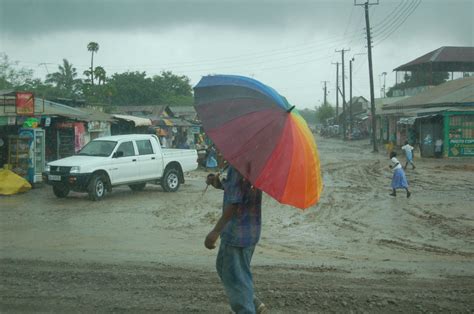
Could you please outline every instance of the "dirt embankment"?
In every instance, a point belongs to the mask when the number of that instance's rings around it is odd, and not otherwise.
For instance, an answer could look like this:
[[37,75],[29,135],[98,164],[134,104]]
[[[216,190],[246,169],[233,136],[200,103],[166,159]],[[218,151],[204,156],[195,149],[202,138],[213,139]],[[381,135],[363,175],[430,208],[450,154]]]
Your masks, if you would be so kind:
[[[147,266],[119,264],[73,263],[1,259],[0,275],[2,279],[0,310],[5,313],[28,312],[55,312],[59,313],[82,312],[120,312],[137,313],[152,312],[175,313],[230,313],[223,290],[214,272],[159,264]],[[330,267],[291,267],[257,266],[254,271],[257,292],[260,298],[266,302],[271,313],[387,313],[391,312],[406,313],[428,313],[445,312],[468,313],[473,311],[472,295],[474,278],[454,278],[433,280],[411,279],[407,274],[396,272],[380,273],[378,279],[350,278],[338,270]]]

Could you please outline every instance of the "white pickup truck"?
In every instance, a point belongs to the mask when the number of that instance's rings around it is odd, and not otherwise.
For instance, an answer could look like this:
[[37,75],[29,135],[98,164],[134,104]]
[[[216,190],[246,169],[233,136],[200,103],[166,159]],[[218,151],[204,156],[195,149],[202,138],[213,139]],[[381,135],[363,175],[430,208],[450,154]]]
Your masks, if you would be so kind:
[[167,149],[161,148],[159,140],[155,135],[141,134],[133,134],[131,135],[120,135],[103,137],[93,140],[86,145],[75,155],[48,163],[43,174],[43,181],[51,185],[54,193],[58,198],[65,198],[70,191],[87,192],[91,200],[101,200],[107,192],[111,192],[113,186],[128,185],[133,191],[143,190],[148,182],[159,183],[166,192],[175,192],[184,181],[184,173],[197,169],[197,151],[192,149]]

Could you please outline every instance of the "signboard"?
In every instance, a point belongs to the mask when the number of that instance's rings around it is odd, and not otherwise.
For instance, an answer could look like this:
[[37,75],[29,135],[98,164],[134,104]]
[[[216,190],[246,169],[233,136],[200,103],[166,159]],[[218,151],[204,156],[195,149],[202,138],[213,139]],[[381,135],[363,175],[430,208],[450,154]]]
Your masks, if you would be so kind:
[[192,134],[199,134],[200,132],[200,127],[198,126],[192,126],[190,129]]
[[449,150],[448,155],[451,156],[474,156],[474,139],[470,138],[454,138],[449,140]]
[[17,92],[16,95],[16,113],[19,115],[33,115],[34,113],[34,98],[33,93],[29,92]]

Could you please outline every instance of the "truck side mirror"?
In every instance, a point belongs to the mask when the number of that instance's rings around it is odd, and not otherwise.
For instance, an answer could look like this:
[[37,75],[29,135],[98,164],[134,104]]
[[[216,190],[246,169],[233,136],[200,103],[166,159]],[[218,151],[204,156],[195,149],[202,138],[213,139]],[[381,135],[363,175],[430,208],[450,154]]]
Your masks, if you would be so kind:
[[113,158],[119,158],[124,156],[124,152],[122,151],[118,151],[114,153]]

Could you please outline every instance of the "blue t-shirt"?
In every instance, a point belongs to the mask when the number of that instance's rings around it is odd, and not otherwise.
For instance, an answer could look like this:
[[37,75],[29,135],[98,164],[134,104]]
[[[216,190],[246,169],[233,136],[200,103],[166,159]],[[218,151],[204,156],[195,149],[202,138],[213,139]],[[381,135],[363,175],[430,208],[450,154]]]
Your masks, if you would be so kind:
[[229,165],[226,178],[221,181],[224,188],[224,200],[223,209],[230,204],[238,204],[238,209],[224,228],[221,233],[221,241],[231,246],[244,247],[255,245],[259,241],[261,230],[261,210],[262,192],[252,187],[250,182],[246,181],[238,171]]

